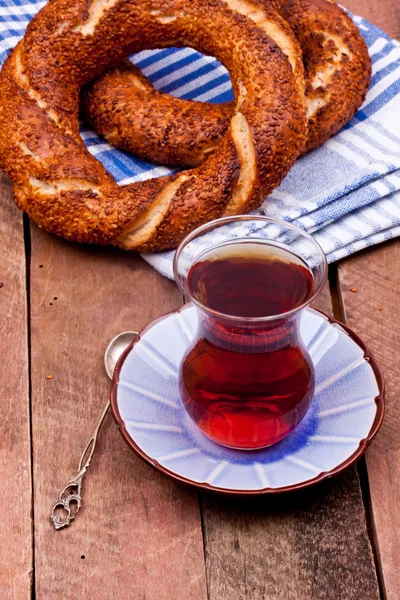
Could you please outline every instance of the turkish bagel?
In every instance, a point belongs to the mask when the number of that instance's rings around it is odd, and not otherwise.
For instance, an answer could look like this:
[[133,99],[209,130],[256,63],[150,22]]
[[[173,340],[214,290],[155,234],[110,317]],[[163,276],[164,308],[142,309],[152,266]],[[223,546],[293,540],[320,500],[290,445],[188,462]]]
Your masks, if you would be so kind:
[[[307,126],[303,96],[297,87],[291,65],[276,43],[244,16],[232,11],[221,0],[139,0],[76,0],[52,0],[31,20],[24,37],[7,59],[0,74],[0,165],[13,180],[15,201],[31,218],[48,231],[73,241],[113,244],[127,249],[152,251],[173,248],[195,227],[219,216],[246,212],[258,206],[269,192],[281,181],[304,146]],[[171,176],[119,187],[104,168],[87,150],[78,130],[79,91],[83,85],[132,52],[164,46],[188,46],[218,58],[230,72],[236,100],[235,110],[217,151],[197,168]],[[271,7],[267,12],[271,24],[282,21]],[[289,26],[285,24],[288,39],[293,37]]]
[[[289,34],[280,20],[272,24],[265,14],[271,0],[224,0],[230,8],[248,17],[278,44],[289,59],[299,87],[304,68],[305,86],[304,90],[308,124],[307,140],[302,152],[307,152],[317,147],[341,129],[352,117],[363,101],[370,81],[371,67],[367,47],[358,29],[343,9],[327,0],[272,0],[274,7],[292,29],[303,54],[292,40],[289,45],[283,38]],[[88,123],[112,145],[131,152],[144,159],[165,165],[194,166],[201,164],[216,148],[228,128],[235,109],[234,103],[214,104],[179,99],[156,90],[139,69],[127,61],[109,70],[98,79],[87,86],[82,95],[82,111]]]
[[[0,165],[13,180],[15,201],[41,226],[52,233],[74,241],[116,245],[130,250],[153,251],[173,248],[194,228],[216,217],[246,212],[258,206],[281,181],[304,148],[307,140],[307,114],[299,46],[288,23],[269,4],[236,0],[234,4],[244,7],[244,15],[230,9],[222,0],[139,0],[75,0],[51,0],[30,22],[24,37],[7,59],[0,74]],[[188,45],[214,56],[226,66],[231,76],[235,99],[224,133],[219,134],[218,152],[205,152],[206,159],[199,167],[172,176],[119,187],[101,164],[89,153],[79,134],[78,118],[80,88],[131,53],[153,48]],[[251,20],[252,12],[260,10],[263,29]]]

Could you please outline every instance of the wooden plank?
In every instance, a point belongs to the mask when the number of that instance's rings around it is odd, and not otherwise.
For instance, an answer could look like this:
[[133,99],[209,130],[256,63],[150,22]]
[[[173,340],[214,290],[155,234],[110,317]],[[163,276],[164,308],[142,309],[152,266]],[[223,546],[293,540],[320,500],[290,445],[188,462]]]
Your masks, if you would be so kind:
[[[286,600],[293,597],[297,600],[329,599],[342,600],[378,600],[379,594],[371,549],[368,536],[362,497],[357,471],[354,467],[332,480],[299,492],[251,500],[232,500],[203,494],[202,502],[206,552],[206,567],[210,600],[230,600],[234,598],[254,600]],[[326,288],[317,301],[317,306],[326,312],[331,312],[330,290]]]
[[400,288],[400,241],[394,242],[375,248],[344,261],[339,268],[339,278],[342,304],[346,323],[362,337],[375,356],[382,369],[386,383],[386,413],[382,428],[366,455],[375,533],[383,577],[383,586],[386,590],[388,600],[400,599],[400,580],[399,559],[400,537],[400,443],[399,439],[400,415],[399,391],[400,383],[400,313],[398,295]]
[[8,180],[0,173],[0,328],[1,334],[0,357],[0,387],[2,395],[0,406],[0,504],[4,514],[0,522],[0,558],[1,562],[0,575],[1,596],[8,599],[27,600],[31,597],[32,569],[32,504],[30,442],[29,385],[27,315],[26,271],[23,223],[23,217],[12,201],[11,186]]
[[[339,279],[342,305],[345,321],[363,337],[382,366],[387,385],[386,398],[387,404],[386,415],[382,430],[367,454],[368,477],[370,488],[373,523],[372,527],[376,540],[376,550],[382,572],[382,586],[389,600],[400,598],[400,576],[398,566],[398,550],[400,543],[400,513],[398,502],[400,495],[399,475],[400,471],[400,460],[398,436],[396,426],[400,421],[400,413],[398,409],[397,390],[399,385],[400,345],[398,337],[399,321],[397,292],[400,281],[399,261],[400,257],[400,244],[398,241],[361,254],[343,262],[339,269]],[[382,0],[377,3],[373,0],[346,0],[346,6],[356,13],[364,16],[395,38],[400,39],[400,12],[398,0]],[[358,289],[357,293],[351,292],[350,288]]]
[[161,277],[136,256],[115,250],[77,246],[51,237],[32,226],[31,304],[32,308],[32,400],[35,497],[36,594],[37,600],[89,598],[100,600],[154,599],[163,600],[206,600],[206,589],[201,524],[196,494],[176,484],[147,465],[130,451],[122,439],[111,416],[106,421],[96,453],[83,488],[83,509],[69,528],[55,532],[49,520],[51,506],[59,491],[75,471],[80,454],[92,432],[109,394],[109,383],[103,370],[103,351],[112,337],[122,331],[140,328],[156,317],[180,305],[181,297],[173,283]]
[[395,38],[400,38],[400,12],[398,0],[379,0],[378,2],[375,0],[345,0],[342,4],[356,15],[362,16],[385,31],[389,35]]

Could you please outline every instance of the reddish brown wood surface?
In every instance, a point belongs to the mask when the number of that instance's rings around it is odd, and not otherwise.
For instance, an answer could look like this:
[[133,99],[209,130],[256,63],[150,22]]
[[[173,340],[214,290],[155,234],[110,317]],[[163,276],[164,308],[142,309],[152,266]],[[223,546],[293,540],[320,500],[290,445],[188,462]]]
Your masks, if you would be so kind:
[[[136,458],[123,442],[110,416],[107,420],[83,491],[84,507],[68,531],[54,532],[48,518],[54,498],[75,470],[81,452],[106,401],[109,384],[101,366],[105,344],[118,331],[137,328],[181,303],[175,285],[161,278],[138,258],[117,251],[78,247],[50,237],[33,227],[31,266],[32,429],[35,517],[35,568],[37,600],[64,598],[176,600],[275,599],[377,600],[379,596],[358,474],[355,468],[312,489],[280,497],[239,502],[202,494],[201,501],[205,550],[205,564],[197,495],[165,478]],[[0,494],[4,515],[0,527],[1,540],[0,598],[30,599],[32,557],[30,452],[25,265],[21,215],[10,202],[8,184],[0,183],[1,236],[0,289],[2,338],[0,375],[2,388],[0,455],[2,482]],[[363,253],[341,264],[338,275],[345,320],[368,342],[382,366],[388,385],[386,419],[381,433],[367,454],[370,493],[376,549],[383,576],[382,587],[390,600],[400,598],[398,559],[400,522],[399,501],[400,454],[398,436],[397,388],[399,383],[399,320],[396,293],[399,288],[400,242]],[[400,36],[400,8],[397,0],[346,0],[346,6],[396,36]],[[324,294],[323,306],[328,309],[329,295]]]
[[[311,600],[315,599],[356,600],[378,600],[379,593],[368,534],[360,484],[355,467],[338,477],[309,489],[276,497],[267,497],[251,501],[238,501],[204,495],[202,500],[205,537],[207,576],[210,600],[228,600],[235,598],[254,600]],[[317,306],[326,312],[331,313],[331,300],[328,286],[317,301]]]
[[399,559],[400,537],[400,439],[399,435],[400,421],[399,387],[400,361],[400,311],[398,298],[400,287],[400,242],[396,241],[344,261],[339,268],[339,279],[345,320],[367,343],[381,366],[386,382],[386,414],[382,428],[367,454],[367,465],[376,540],[387,598],[393,600],[400,598],[400,580]]
[[75,472],[80,455],[108,398],[109,384],[103,368],[103,355],[106,345],[114,335],[122,331],[140,328],[155,317],[176,307],[182,299],[173,283],[161,277],[136,256],[121,252],[73,245],[51,237],[32,226],[31,314],[32,330],[32,390],[36,564],[36,596],[39,600],[89,598],[100,600],[154,599],[161,600],[206,600],[204,560],[200,516],[196,494],[174,483],[145,464],[127,448],[110,415],[107,420],[83,489],[83,509],[67,530],[55,531],[49,520],[52,503],[61,489]]
[[400,38],[400,7],[399,0],[346,0],[340,3],[357,15],[363,16],[372,23],[378,26],[391,36],[398,39]]
[[30,448],[28,349],[26,278],[26,271],[24,247],[23,216],[14,205],[11,198],[11,186],[4,176],[0,174],[0,329],[1,333],[0,356],[0,388],[1,392],[0,415],[0,505],[2,509],[0,524],[0,597],[9,600],[28,600],[31,596],[32,570],[32,506]]

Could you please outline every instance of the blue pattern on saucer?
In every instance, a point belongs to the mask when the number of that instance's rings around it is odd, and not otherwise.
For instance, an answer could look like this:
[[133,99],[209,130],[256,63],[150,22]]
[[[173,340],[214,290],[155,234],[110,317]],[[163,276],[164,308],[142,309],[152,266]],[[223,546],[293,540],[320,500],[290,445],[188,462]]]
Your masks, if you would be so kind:
[[316,369],[316,391],[309,411],[300,425],[282,442],[265,450],[249,452],[237,451],[222,447],[205,437],[187,415],[180,399],[177,380],[179,364],[188,344],[194,336],[197,324],[197,310],[190,305],[162,319],[145,330],[140,339],[132,348],[121,367],[116,397],[118,408],[127,433],[144,454],[173,473],[196,484],[204,484],[226,491],[269,491],[303,484],[336,469],[351,457],[370,434],[378,412],[376,399],[380,392],[375,374],[363,351],[338,323],[332,323],[321,313],[311,308],[304,311],[301,322],[301,335],[311,354]]

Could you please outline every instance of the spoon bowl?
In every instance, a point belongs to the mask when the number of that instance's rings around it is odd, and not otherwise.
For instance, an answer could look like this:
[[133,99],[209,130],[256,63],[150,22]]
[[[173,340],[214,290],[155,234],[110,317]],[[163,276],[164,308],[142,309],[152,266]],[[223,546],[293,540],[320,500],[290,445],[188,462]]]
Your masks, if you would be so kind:
[[104,361],[105,369],[109,378],[112,379],[116,363],[124,351],[137,336],[137,332],[129,331],[121,333],[113,338],[107,347],[104,357]]

